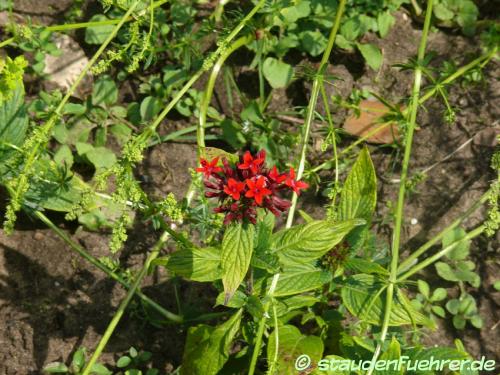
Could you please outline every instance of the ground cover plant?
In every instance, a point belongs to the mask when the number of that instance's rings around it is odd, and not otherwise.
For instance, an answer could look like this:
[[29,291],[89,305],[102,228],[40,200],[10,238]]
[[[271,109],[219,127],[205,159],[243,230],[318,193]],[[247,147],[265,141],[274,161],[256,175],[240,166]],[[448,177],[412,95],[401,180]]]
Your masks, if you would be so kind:
[[[463,0],[328,1],[324,0],[184,1],[111,0],[70,2],[49,25],[20,12],[20,2],[0,1],[3,20],[0,72],[0,181],[4,206],[0,298],[6,311],[21,313],[33,327],[32,348],[19,350],[15,341],[27,342],[23,325],[2,327],[5,339],[2,368],[6,374],[30,373],[105,374],[480,374],[480,369],[466,365],[483,356],[483,371],[495,371],[496,350],[494,333],[498,326],[498,247],[500,171],[497,76],[499,28],[486,3]],[[421,369],[410,363],[435,360],[468,361],[465,366]],[[468,136],[450,149],[441,145],[443,137],[463,131]],[[397,368],[362,367],[379,360],[403,363]],[[40,253],[47,254],[50,273],[42,270]],[[59,332],[61,345],[54,349],[52,331]],[[32,229],[35,234],[31,244],[21,237]],[[468,52],[457,54],[457,39]],[[466,150],[474,157],[456,160]],[[29,246],[31,260],[19,248]],[[427,218],[418,233],[411,229]]]

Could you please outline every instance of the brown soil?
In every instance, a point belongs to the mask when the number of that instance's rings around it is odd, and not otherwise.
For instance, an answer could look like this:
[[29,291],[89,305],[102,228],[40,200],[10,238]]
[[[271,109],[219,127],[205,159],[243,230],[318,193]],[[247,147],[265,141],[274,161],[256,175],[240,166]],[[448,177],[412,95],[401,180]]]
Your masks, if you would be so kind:
[[[125,293],[123,289],[83,260],[50,231],[24,217],[15,233],[8,237],[0,231],[0,374],[12,375],[39,374],[44,364],[58,360],[68,362],[73,352],[81,346],[94,348]],[[418,185],[416,193],[412,194],[406,207],[404,255],[448,224],[475,201],[488,187],[493,176],[488,166],[493,148],[474,141],[429,172],[426,180]],[[463,88],[455,86],[451,91],[451,104],[459,108],[456,124],[449,126],[442,121],[443,107],[437,99],[430,100],[418,120],[421,129],[415,135],[411,165],[413,171],[423,169],[445,157],[478,132],[496,125],[498,133],[499,101],[499,65],[491,62],[485,71],[484,86]],[[420,32],[406,15],[399,13],[397,24],[389,35],[382,42],[370,37],[365,40],[380,44],[384,51],[385,63],[380,73],[364,69],[358,56],[335,53],[333,74],[344,78],[337,90],[346,96],[352,87],[369,87],[397,102],[407,96],[411,88],[411,74],[398,72],[390,66],[414,55]],[[498,339],[500,292],[493,292],[492,285],[498,278],[498,239],[479,238],[472,243],[473,257],[483,281],[479,290],[469,290],[476,298],[485,324],[482,330],[468,328],[461,332],[454,329],[449,318],[442,322],[440,329],[427,335],[428,345],[452,345],[455,338],[462,338],[466,347],[473,355],[499,359]],[[131,346],[153,352],[154,366],[168,374],[180,364],[185,336],[185,327],[178,326],[156,327],[146,321],[140,305],[135,303],[121,322],[101,358],[103,362],[113,364],[117,357]],[[169,143],[152,148],[138,172],[148,192],[158,198],[171,191],[179,198],[184,194],[190,181],[188,169],[195,164],[195,150],[192,145]],[[165,275],[160,272],[147,278],[142,289],[169,310],[177,311],[173,288],[178,287],[184,310],[195,312],[209,311],[215,298],[214,290],[198,284],[166,279]],[[397,186],[390,179],[398,178],[400,154],[393,149],[371,147],[371,152],[378,171],[380,185],[378,210],[380,219],[390,214],[386,204],[395,202]],[[477,40],[470,40],[455,34],[439,32],[431,34],[429,49],[439,51],[440,58],[455,59],[461,65],[478,53]],[[158,235],[140,223],[136,223],[131,236],[120,256],[121,263],[136,270],[143,263],[147,249],[154,243]],[[55,220],[96,257],[108,255],[107,234],[75,231],[55,215]],[[277,92],[271,107],[283,109],[291,103],[303,102],[305,95],[288,92]],[[320,197],[308,192],[300,204],[315,216],[321,215],[324,200]],[[48,8],[38,9],[35,2],[19,1],[15,11],[46,15]],[[468,230],[482,221],[485,212],[480,210],[464,223]],[[387,242],[390,237],[389,225],[378,224],[376,229]],[[432,267],[426,275],[434,287],[439,282]],[[313,147],[311,160],[325,158]],[[218,85],[218,96],[223,99],[223,89]],[[457,292],[448,284],[442,283],[452,293]],[[312,134],[315,141],[320,137],[316,131]],[[409,221],[414,218],[419,222],[414,226]],[[65,8],[58,5],[56,14]],[[339,120],[346,114],[338,112]]]

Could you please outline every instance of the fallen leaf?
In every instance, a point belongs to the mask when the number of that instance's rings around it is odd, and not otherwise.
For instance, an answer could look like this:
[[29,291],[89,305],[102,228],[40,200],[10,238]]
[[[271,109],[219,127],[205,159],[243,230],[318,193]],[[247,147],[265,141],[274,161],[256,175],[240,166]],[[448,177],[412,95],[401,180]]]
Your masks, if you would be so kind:
[[[380,122],[382,117],[389,112],[389,108],[379,101],[371,100],[365,100],[360,103],[359,107],[361,112],[359,118],[353,113],[347,118],[343,126],[344,130],[348,133],[355,136],[363,137],[367,136],[366,141],[370,143],[385,144],[389,144],[400,138],[396,123],[386,123]],[[383,128],[378,131],[375,131],[379,128]]]

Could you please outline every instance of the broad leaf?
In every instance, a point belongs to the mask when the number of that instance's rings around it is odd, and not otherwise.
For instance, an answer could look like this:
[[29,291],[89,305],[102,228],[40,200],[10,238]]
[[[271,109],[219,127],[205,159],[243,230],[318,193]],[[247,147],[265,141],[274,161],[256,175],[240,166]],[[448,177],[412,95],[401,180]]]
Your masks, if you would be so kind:
[[[466,258],[469,254],[470,244],[470,240],[466,241],[462,241],[456,244],[446,255],[449,259],[456,260],[462,260]],[[443,248],[445,248],[460,240],[465,237],[467,233],[463,228],[458,227],[449,231],[445,234],[443,238],[442,243]]]
[[268,56],[265,60],[263,64],[263,73],[265,77],[269,83],[273,88],[283,88],[287,86],[290,82],[293,76],[293,70],[292,66],[277,59]]
[[383,60],[383,56],[381,50],[376,46],[372,44],[365,44],[357,43],[356,45],[369,66],[374,70],[378,70],[381,65]]
[[222,278],[222,274],[220,266],[221,262],[221,253],[220,249],[209,247],[207,248],[196,248],[179,250],[171,254],[165,265],[166,268],[178,275],[194,281],[206,282]]
[[103,75],[95,82],[92,95],[92,103],[94,106],[105,105],[112,105],[117,101],[118,97],[118,89],[114,80],[108,75]]
[[[274,374],[285,375],[296,374],[298,365],[297,363],[299,356],[308,356],[311,361],[311,365],[316,365],[322,357],[324,348],[323,342],[318,336],[307,336],[302,334],[296,326],[286,325],[278,328],[278,338],[279,342],[277,354],[277,360]],[[270,366],[276,354],[276,336],[274,330],[270,335],[267,350],[267,357]],[[299,368],[303,371],[308,368],[311,369],[314,367]]]
[[[318,269],[307,270],[307,269],[303,271],[296,271],[288,273],[284,273],[280,275],[276,288],[273,295],[277,297],[282,296],[287,296],[302,293],[308,291],[317,289],[321,287],[332,280],[332,276],[330,272]],[[268,290],[272,279],[268,279],[268,284],[267,288]]]
[[230,299],[243,280],[248,270],[253,252],[254,230],[254,225],[244,225],[239,223],[231,225],[227,228],[222,241],[222,251],[221,256],[222,278],[224,289],[226,302]]
[[389,346],[385,352],[380,356],[380,361],[386,361],[386,368],[382,370],[375,370],[374,375],[403,375],[403,366],[398,367],[398,361],[401,356],[401,348],[399,342],[393,337]]
[[340,242],[355,226],[364,224],[364,221],[356,219],[334,223],[326,220],[317,221],[295,226],[291,228],[283,230],[274,234],[272,238],[272,250],[279,256],[280,260],[283,264],[296,263],[305,263],[319,258]]
[[222,368],[228,359],[231,344],[239,329],[242,313],[241,309],[227,321],[221,325],[215,328],[206,325],[202,325],[189,329],[184,353],[183,362],[180,373],[182,375],[216,375]]
[[374,167],[367,148],[363,148],[347,177],[340,196],[339,205],[339,220],[345,220],[359,218],[366,220],[367,225],[358,227],[351,232],[347,238],[347,240],[351,246],[355,247],[363,241],[365,232],[367,229],[375,210],[377,197],[377,181]]
[[[89,44],[102,44],[111,33],[114,29],[114,25],[103,25],[99,26],[87,27],[85,34],[85,42]],[[90,19],[91,22],[102,21],[109,20],[106,16],[97,14]]]
[[[359,274],[348,278],[345,283],[341,288],[341,295],[344,305],[348,308],[349,312],[363,321],[376,325],[382,325],[385,308],[386,298],[386,290],[379,292],[383,285],[382,281],[373,275]],[[413,308],[403,293],[395,293],[389,321],[389,326],[399,326],[413,323],[428,326],[433,326],[431,321]]]
[[24,104],[24,88],[21,80],[16,86],[12,93],[12,96],[8,99],[0,102],[0,179],[7,170],[5,163],[16,152],[12,146],[19,146],[23,143],[26,133],[28,125],[28,119]]
[[368,223],[371,219],[375,209],[377,196],[377,184],[375,170],[367,148],[363,148],[352,168],[345,182],[340,196],[339,207],[339,220],[346,220],[356,218],[364,218]]
[[354,271],[357,273],[374,274],[384,275],[388,276],[389,272],[379,264],[372,261],[370,261],[360,258],[352,258],[344,262],[343,266],[347,269]]

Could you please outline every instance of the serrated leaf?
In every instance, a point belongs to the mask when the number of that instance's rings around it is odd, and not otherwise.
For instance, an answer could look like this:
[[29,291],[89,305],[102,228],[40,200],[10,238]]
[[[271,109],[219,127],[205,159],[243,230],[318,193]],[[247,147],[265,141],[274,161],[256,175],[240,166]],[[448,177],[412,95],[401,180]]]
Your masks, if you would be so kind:
[[[322,358],[324,347],[323,342],[318,336],[307,336],[302,334],[295,326],[289,325],[285,325],[278,328],[279,345],[278,346],[278,358],[274,374],[285,375],[298,373],[295,367],[295,360],[301,355],[307,355],[311,360],[311,364],[316,364]],[[268,361],[272,361],[275,355],[276,347],[276,336],[273,331],[269,336],[269,341],[267,349],[267,353]],[[306,371],[306,368],[301,369]]]
[[356,226],[364,224],[364,220],[354,219],[335,223],[326,220],[322,221],[315,221],[285,229],[272,235],[272,251],[277,254],[283,264],[298,263],[305,263],[319,258],[336,245]]
[[368,223],[371,219],[375,209],[377,196],[377,181],[374,167],[367,148],[365,147],[360,153],[350,172],[345,182],[340,196],[339,205],[339,220],[346,220],[356,218],[364,218]]
[[[320,288],[325,284],[332,280],[332,276],[330,272],[317,269],[310,270],[298,271],[290,272],[288,275],[286,272],[280,275],[276,288],[273,294],[276,297],[293,295]],[[269,289],[271,278],[268,281],[267,289]]]
[[206,375],[216,375],[221,370],[223,366],[229,358],[229,351],[233,340],[239,329],[241,320],[242,310],[240,309],[226,322],[215,328],[206,325],[202,325],[189,329],[184,353],[183,362],[180,372],[181,375],[191,375],[195,374]]
[[[373,275],[359,274],[347,278],[346,282],[342,285],[341,294],[343,302],[351,314],[368,323],[378,325],[382,325],[385,306],[386,295],[385,291],[378,293],[384,285],[378,278]],[[389,326],[398,326],[415,323],[421,325],[432,326],[433,324],[430,320],[413,308],[405,296],[401,293],[396,293],[393,301],[391,313],[389,321]],[[408,314],[407,310],[411,312],[411,318]]]
[[23,143],[28,126],[28,119],[24,103],[24,87],[21,80],[13,90],[12,95],[9,99],[0,102],[0,178],[6,171],[4,164],[16,151],[9,145],[19,146]]
[[367,63],[373,70],[378,70],[381,65],[383,60],[383,56],[381,50],[376,46],[372,44],[365,44],[357,43],[356,45]]
[[252,257],[255,226],[250,224],[246,225],[239,223],[231,225],[227,228],[222,241],[221,263],[222,271],[222,279],[226,302],[230,299],[243,280],[248,270]]
[[265,77],[269,83],[273,88],[283,88],[287,86],[291,81],[293,76],[293,70],[292,66],[275,58],[269,57],[264,60],[263,67],[263,73]]
[[220,249],[212,247],[207,248],[199,248],[185,249],[174,252],[168,258],[165,264],[166,268],[178,275],[194,281],[204,282],[213,281],[222,278],[221,261],[221,253]]
[[374,274],[385,275],[389,275],[389,271],[382,267],[380,264],[360,258],[352,258],[344,262],[343,266],[348,269],[357,273]]
[[394,368],[394,365],[391,366],[389,361],[398,361],[401,356],[401,348],[399,343],[393,336],[391,342],[385,352],[380,356],[380,360],[385,362],[387,366],[385,370],[379,371],[381,370],[375,370],[374,375],[398,375],[403,374],[403,369],[402,367],[398,370]]

